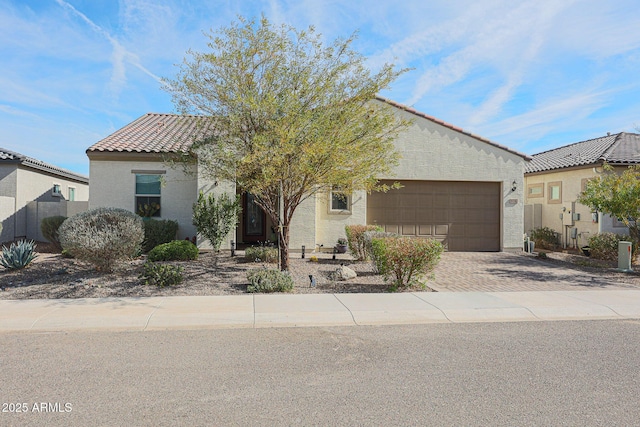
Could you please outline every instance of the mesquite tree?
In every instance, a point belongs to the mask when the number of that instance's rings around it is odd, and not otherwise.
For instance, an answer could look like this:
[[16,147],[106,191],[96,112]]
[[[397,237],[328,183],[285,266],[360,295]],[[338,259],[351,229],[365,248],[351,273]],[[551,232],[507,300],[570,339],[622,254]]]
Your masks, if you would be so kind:
[[176,80],[165,80],[167,90],[172,94],[177,109],[183,114],[198,114],[203,136],[194,140],[190,150],[183,158],[185,162],[197,160],[199,172],[216,180],[228,180],[252,195],[278,228],[281,256],[281,269],[288,270],[289,226],[296,208],[305,200],[318,192],[326,192],[337,186],[344,192],[380,189],[376,177],[389,172],[399,159],[392,142],[408,122],[398,118],[387,104],[375,101],[377,94],[391,84],[404,70],[397,71],[387,63],[374,73],[365,67],[363,57],[351,48],[354,36],[325,45],[313,27],[302,31],[287,25],[274,26],[263,16],[259,22],[239,18],[237,22],[209,34],[208,50],[203,52],[190,51],[181,65]]

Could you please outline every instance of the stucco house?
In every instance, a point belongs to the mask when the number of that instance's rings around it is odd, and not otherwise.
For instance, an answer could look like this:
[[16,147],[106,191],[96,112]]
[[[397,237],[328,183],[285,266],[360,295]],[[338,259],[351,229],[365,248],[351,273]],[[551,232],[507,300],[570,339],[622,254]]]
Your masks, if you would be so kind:
[[[410,236],[432,237],[443,241],[449,251],[487,251],[520,250],[522,246],[524,191],[523,172],[528,156],[390,100],[378,97],[377,102],[394,109],[395,113],[414,123],[395,140],[395,147],[403,157],[392,173],[379,179],[403,184],[402,188],[383,193],[356,192],[345,198],[335,194],[318,194],[308,199],[297,209],[292,222],[290,246],[292,251],[300,251],[304,244],[308,251],[333,247],[339,237],[344,237],[344,226],[348,224],[379,224],[387,230]],[[88,148],[91,183],[90,207],[111,206],[135,211],[145,204],[156,203],[159,208],[152,213],[158,218],[178,220],[180,238],[195,236],[196,231],[191,221],[192,207],[199,191],[218,193],[236,193],[235,183],[206,180],[200,175],[196,163],[188,174],[180,167],[172,168],[163,162],[163,156],[186,149],[196,131],[196,117],[149,113],[143,116]],[[271,224],[249,194],[244,194],[240,225],[223,246],[228,249],[231,241],[248,243],[273,239]]]
[[601,232],[613,232],[619,234],[628,234],[628,230],[623,223],[601,212],[594,212],[588,207],[577,202],[578,195],[583,191],[588,180],[599,175],[603,172],[602,164],[607,163],[620,172],[632,165],[640,164],[640,134],[621,132],[567,145],[534,155],[526,167],[525,176],[526,195],[525,218],[525,232],[529,232],[535,228],[548,227],[561,234],[563,247],[580,247],[587,244],[589,237]]
[[41,241],[40,222],[42,218],[56,215],[69,216],[87,209],[89,193],[89,181],[87,177],[0,147],[0,220],[3,226],[0,236],[0,242],[6,242],[21,238],[26,238]]

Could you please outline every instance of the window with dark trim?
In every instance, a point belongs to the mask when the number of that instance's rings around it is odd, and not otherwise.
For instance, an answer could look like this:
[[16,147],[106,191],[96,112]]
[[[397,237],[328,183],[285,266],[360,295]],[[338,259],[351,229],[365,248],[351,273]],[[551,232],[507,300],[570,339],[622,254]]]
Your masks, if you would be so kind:
[[143,217],[161,217],[161,176],[153,174],[135,174],[135,197],[136,213]]
[[350,196],[346,192],[341,192],[339,187],[334,187],[329,196],[330,206],[330,212],[336,213],[341,212],[350,212],[351,208],[350,204],[351,204]]

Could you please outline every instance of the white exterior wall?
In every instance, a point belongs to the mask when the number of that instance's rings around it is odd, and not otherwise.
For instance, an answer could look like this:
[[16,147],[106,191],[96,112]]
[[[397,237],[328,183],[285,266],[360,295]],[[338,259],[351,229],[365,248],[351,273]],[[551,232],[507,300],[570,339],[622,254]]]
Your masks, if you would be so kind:
[[[50,173],[17,165],[1,165],[0,170],[0,196],[13,197],[14,201],[11,214],[7,215],[8,207],[4,205],[1,209],[5,218],[2,218],[3,224],[7,231],[3,232],[3,239],[10,240],[21,237],[36,238],[39,234],[39,225],[34,221],[28,222],[27,203],[34,201],[56,203],[64,203],[68,196],[69,187],[75,187],[75,201],[88,201],[89,185],[82,183]],[[54,183],[60,185],[61,196],[54,196],[52,191]],[[10,237],[8,231],[11,227],[12,231]],[[4,204],[8,203],[5,199]]]
[[[402,155],[401,160],[390,175],[380,177],[380,179],[453,181],[500,182],[502,190],[501,219],[501,250],[521,250],[522,242],[524,215],[524,172],[525,160],[520,156],[428,120],[403,111],[398,111],[404,118],[413,121],[413,125],[398,137],[395,143],[396,150]],[[516,181],[516,191],[511,191],[513,181]]]
[[107,207],[116,207],[135,212],[135,173],[155,173],[162,172],[164,183],[161,189],[161,217],[156,219],[165,219],[177,221],[179,226],[177,238],[182,239],[196,235],[196,230],[192,223],[192,204],[197,200],[198,188],[195,177],[184,173],[181,169],[171,169],[161,161],[147,161],[125,160],[120,161],[106,160],[90,160],[91,190],[88,208]]
[[[521,156],[466,135],[410,113],[397,110],[397,114],[408,120],[412,120],[413,124],[395,140],[395,147],[401,156],[400,164],[388,175],[382,176],[378,179],[403,180],[466,181],[500,182],[503,199],[501,206],[501,250],[521,250],[524,221],[524,171],[525,161]],[[339,237],[345,237],[344,226],[350,224],[366,224],[366,192],[360,191],[352,194],[352,209],[350,214],[330,214],[328,207],[328,195],[319,193],[315,198],[315,215],[312,219],[310,207],[300,213],[296,212],[296,220],[292,227],[292,250],[298,250],[303,243],[308,249],[322,243],[326,249],[334,246]],[[315,242],[310,238],[314,234],[310,229],[310,225],[315,222]],[[516,191],[511,190],[514,180],[516,184]]]
[[333,248],[336,244],[338,238],[346,238],[345,227],[347,225],[366,224],[366,191],[357,191],[352,194],[350,199],[351,207],[350,213],[342,213],[330,212],[330,205],[329,194],[325,193],[318,193],[316,200],[316,216],[317,220],[316,229],[316,244],[322,244],[324,249]]
[[8,197],[0,196],[0,224],[2,225],[2,229],[0,231],[0,243],[13,240],[15,235],[14,229],[15,225],[15,220],[14,216],[15,208],[15,199],[12,197]]

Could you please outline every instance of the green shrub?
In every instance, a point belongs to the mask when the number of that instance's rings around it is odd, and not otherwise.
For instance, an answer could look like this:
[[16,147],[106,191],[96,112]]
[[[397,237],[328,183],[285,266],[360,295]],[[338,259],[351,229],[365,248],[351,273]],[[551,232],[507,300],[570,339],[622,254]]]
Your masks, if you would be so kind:
[[245,259],[250,261],[270,263],[277,263],[278,259],[278,250],[276,247],[268,246],[253,246],[245,249]]
[[29,265],[36,256],[35,250],[36,246],[35,241],[28,241],[22,240],[11,244],[8,249],[5,245],[2,248],[2,256],[0,259],[0,265],[8,269],[22,269]]
[[120,262],[134,258],[139,253],[144,236],[142,219],[132,212],[117,208],[96,208],[78,214],[66,220],[59,228],[59,237],[62,248],[72,254],[75,258],[92,263],[98,270],[110,272]]
[[384,277],[386,281],[392,280],[391,291],[420,284],[427,274],[433,271],[438,262],[443,251],[443,247],[441,243],[435,240],[404,237],[389,237],[371,240],[377,269]]
[[294,286],[293,278],[286,272],[275,269],[261,269],[250,271],[247,275],[250,284],[247,288],[247,292],[253,293],[258,292],[266,293],[277,292],[290,292]]
[[176,240],[159,245],[154,248],[148,253],[148,261],[179,261],[194,260],[198,258],[199,250],[194,244],[187,240]]
[[548,227],[544,227],[535,229],[531,233],[530,240],[534,241],[536,249],[546,249],[553,250],[557,249],[560,245],[560,234],[554,230]]
[[62,216],[53,216],[45,218],[41,221],[41,231],[44,238],[51,242],[59,251],[63,250],[59,240],[59,228],[62,224],[68,217]]
[[160,264],[149,262],[144,263],[144,270],[139,277],[145,285],[151,285],[160,287],[173,286],[183,282],[183,267],[164,264]]
[[158,245],[170,242],[175,240],[178,229],[178,222],[171,220],[162,220],[148,219],[143,221],[144,229],[144,239],[142,247],[143,252],[147,253]]
[[373,225],[348,225],[344,227],[348,241],[348,245],[352,255],[358,260],[367,260],[367,255],[364,237],[364,232],[373,231],[382,232],[384,231],[382,227]]
[[239,214],[241,210],[239,196],[233,197],[225,193],[217,197],[213,194],[206,196],[200,191],[197,202],[193,206],[193,225],[196,226],[198,233],[202,235],[209,240],[214,250],[219,251],[223,240],[238,223],[239,218]]
[[[595,259],[606,260],[618,260],[618,241],[632,241],[629,235],[620,235],[606,232],[597,234],[589,238],[590,257]],[[634,258],[637,253],[637,245],[633,244],[632,247]]]
[[366,258],[371,260],[374,268],[374,272],[378,273],[377,268],[375,257],[375,254],[373,250],[372,240],[378,238],[397,237],[401,237],[396,233],[387,232],[381,231],[365,231],[363,236]]

